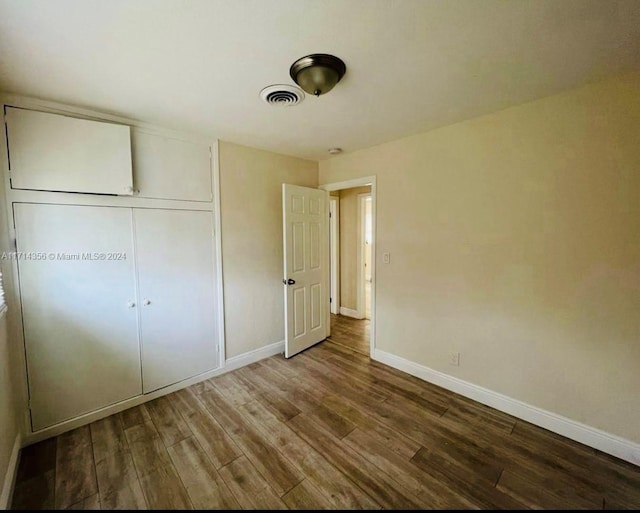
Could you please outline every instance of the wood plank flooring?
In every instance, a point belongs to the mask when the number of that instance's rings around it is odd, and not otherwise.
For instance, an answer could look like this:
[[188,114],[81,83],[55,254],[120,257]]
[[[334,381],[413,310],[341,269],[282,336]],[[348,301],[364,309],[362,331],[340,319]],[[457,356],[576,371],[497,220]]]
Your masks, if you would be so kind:
[[347,316],[331,314],[331,335],[328,340],[362,354],[368,356],[370,355],[370,320],[366,319],[359,320]]
[[335,341],[326,341],[287,361],[281,354],[23,449],[12,509],[478,509],[640,509],[640,468],[564,438],[373,361],[344,342],[347,337],[362,337],[348,318],[336,317]]

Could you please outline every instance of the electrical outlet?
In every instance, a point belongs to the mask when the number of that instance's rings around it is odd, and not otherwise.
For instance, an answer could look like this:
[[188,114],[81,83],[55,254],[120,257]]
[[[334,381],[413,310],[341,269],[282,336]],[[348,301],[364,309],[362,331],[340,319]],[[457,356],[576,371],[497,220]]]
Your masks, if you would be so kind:
[[449,355],[449,364],[453,366],[459,366],[460,364],[460,353],[458,352],[451,352]]
[[385,264],[389,264],[390,262],[390,253],[388,252],[384,252],[382,256],[383,256],[383,263]]

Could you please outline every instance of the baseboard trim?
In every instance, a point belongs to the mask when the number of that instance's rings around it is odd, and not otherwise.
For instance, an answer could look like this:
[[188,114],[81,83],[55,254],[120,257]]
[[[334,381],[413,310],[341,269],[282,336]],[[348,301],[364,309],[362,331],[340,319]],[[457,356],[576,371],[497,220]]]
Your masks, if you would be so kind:
[[406,359],[374,348],[372,359],[464,396],[571,439],[634,464],[640,466],[640,444],[631,441],[512,398],[494,391],[487,389],[416,363]]
[[19,461],[20,450],[22,446],[22,438],[20,433],[17,433],[14,442],[3,485],[1,494],[0,495],[0,510],[6,510],[10,509],[16,480]]
[[32,444],[93,422],[179,390],[214,377],[250,364],[284,351],[284,341],[280,341],[255,350],[227,359],[222,366],[147,394],[137,396],[63,422],[29,434],[23,440],[23,446]]
[[225,365],[225,372],[231,371],[240,368],[258,361],[280,353],[283,353],[285,344],[284,340],[256,349],[227,359]]
[[357,319],[363,319],[364,317],[360,315],[358,311],[353,309],[346,308],[341,306],[340,309],[340,314],[346,316],[351,317]]

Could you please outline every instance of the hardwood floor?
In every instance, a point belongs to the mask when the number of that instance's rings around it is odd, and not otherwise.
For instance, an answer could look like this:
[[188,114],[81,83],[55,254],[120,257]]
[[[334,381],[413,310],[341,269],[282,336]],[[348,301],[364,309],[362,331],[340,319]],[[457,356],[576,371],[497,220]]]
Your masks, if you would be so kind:
[[367,356],[370,356],[370,320],[366,319],[359,320],[347,316],[331,314],[331,335],[328,340]]
[[275,356],[23,449],[13,504],[13,509],[193,509],[364,509],[525,508],[609,509],[640,508],[640,472],[639,468],[387,367],[330,340],[288,360]]

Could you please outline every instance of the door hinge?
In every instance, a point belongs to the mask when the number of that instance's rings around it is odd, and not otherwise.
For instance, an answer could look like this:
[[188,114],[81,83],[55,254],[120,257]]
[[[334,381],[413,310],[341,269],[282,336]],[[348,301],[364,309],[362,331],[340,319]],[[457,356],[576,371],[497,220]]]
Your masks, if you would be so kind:
[[332,214],[333,213],[329,212],[329,217],[332,218]]

